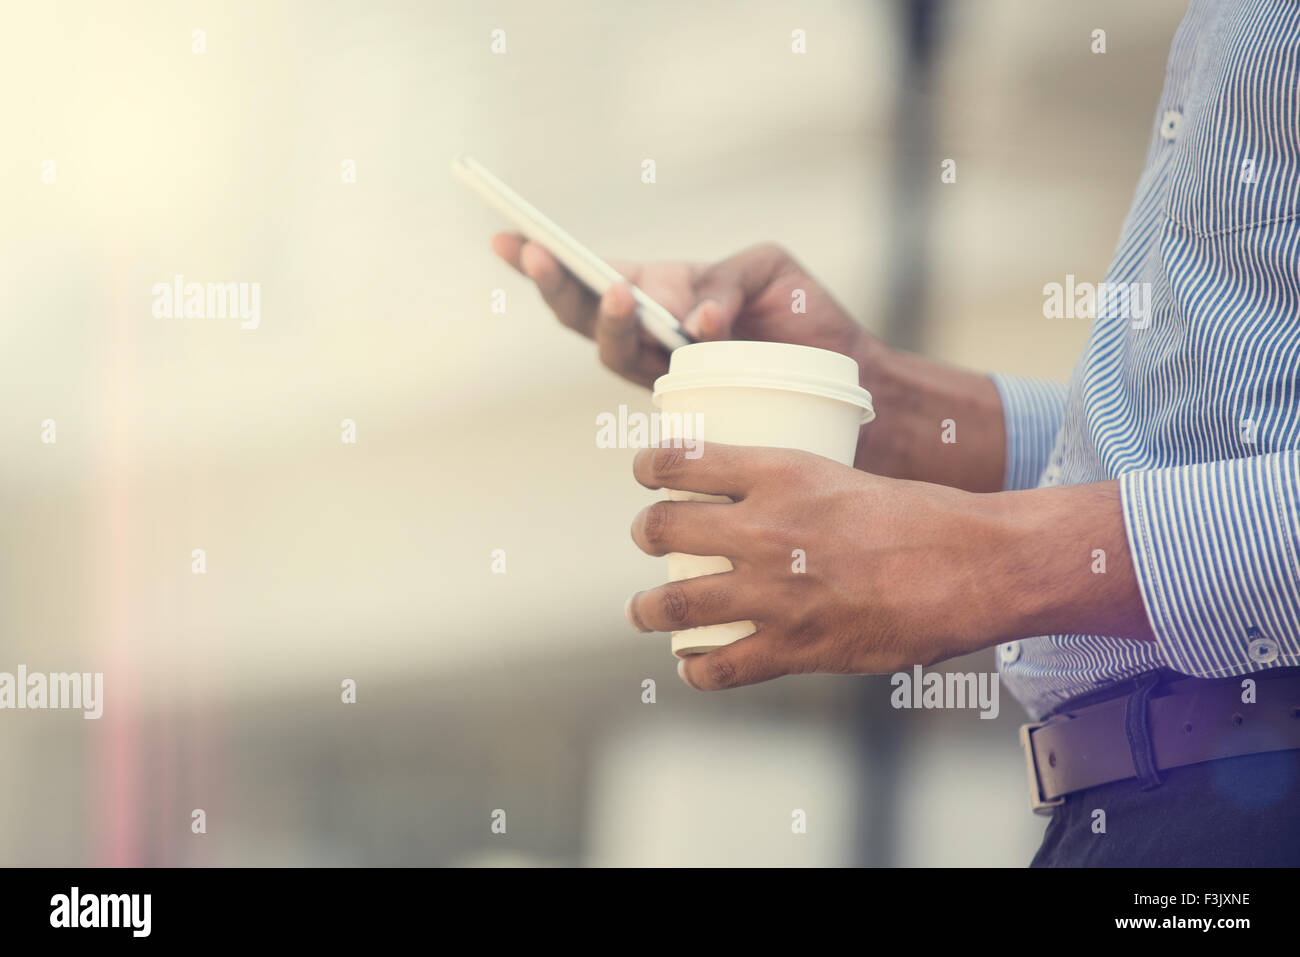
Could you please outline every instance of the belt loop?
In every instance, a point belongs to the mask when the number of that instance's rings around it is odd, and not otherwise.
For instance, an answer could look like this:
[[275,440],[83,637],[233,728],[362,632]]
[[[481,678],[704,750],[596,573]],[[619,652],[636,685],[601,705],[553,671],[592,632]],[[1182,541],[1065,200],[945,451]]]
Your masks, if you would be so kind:
[[1152,692],[1159,683],[1161,676],[1157,671],[1137,676],[1133,681],[1134,689],[1127,698],[1125,712],[1125,729],[1136,774],[1141,790],[1151,790],[1161,785],[1162,779],[1157,770],[1149,721],[1148,701]]

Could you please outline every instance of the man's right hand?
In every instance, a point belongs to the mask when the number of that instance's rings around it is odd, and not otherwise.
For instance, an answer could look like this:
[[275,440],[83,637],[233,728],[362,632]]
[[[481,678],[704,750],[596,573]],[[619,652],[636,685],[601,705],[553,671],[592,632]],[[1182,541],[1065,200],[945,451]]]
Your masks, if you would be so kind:
[[[772,341],[811,346],[839,352],[859,360],[871,340],[863,328],[783,250],[772,244],[758,245],[711,265],[681,263],[613,264],[628,282],[613,285],[603,297],[596,297],[540,246],[517,234],[502,233],[493,237],[492,247],[500,257],[535,282],[544,299],[563,324],[595,340],[602,363],[626,378],[647,387],[668,370],[668,353],[640,326],[628,283],[634,284],[680,319],[689,335],[699,341],[734,339]],[[798,291],[802,291],[802,311],[795,312]]]
[[[840,352],[858,361],[861,384],[872,393],[877,420],[861,429],[855,467],[884,476],[924,481],[978,492],[999,491],[1002,485],[1006,443],[1001,399],[990,377],[890,349],[862,328],[789,254],[773,244],[762,244],[711,265],[679,263],[637,264],[613,263],[620,273],[675,315],[695,340],[762,340],[810,346]],[[541,247],[516,234],[502,233],[492,239],[495,252],[534,282],[562,323],[596,341],[602,362],[627,379],[648,387],[669,368],[667,351],[640,326],[627,282],[613,285],[603,297],[596,297]],[[943,442],[942,433],[947,422],[961,422],[962,444]],[[803,290],[803,312],[794,311],[798,290]]]

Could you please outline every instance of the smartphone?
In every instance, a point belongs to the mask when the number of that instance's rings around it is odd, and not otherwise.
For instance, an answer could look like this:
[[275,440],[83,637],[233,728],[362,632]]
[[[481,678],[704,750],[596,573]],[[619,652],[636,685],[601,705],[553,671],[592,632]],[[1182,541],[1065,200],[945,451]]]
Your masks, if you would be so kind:
[[[471,157],[459,156],[452,163],[452,172],[491,206],[506,217],[524,236],[543,247],[572,274],[595,294],[601,297],[615,282],[626,281],[623,276],[512,190]],[[675,316],[633,284],[631,290],[642,327],[669,351],[692,342]]]

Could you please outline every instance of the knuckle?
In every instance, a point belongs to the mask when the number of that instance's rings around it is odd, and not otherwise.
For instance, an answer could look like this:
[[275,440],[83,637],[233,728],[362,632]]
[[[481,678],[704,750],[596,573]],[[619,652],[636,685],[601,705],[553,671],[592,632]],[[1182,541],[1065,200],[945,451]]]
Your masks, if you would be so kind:
[[556,305],[552,305],[552,311],[561,325],[567,328],[580,333],[584,335],[588,335],[581,318],[574,310],[563,308]]
[[563,281],[560,275],[548,266],[532,277],[535,285],[544,301],[558,313],[562,311],[556,307],[557,295],[563,285]]
[[786,637],[789,644],[795,648],[806,649],[817,644],[820,637],[820,628],[814,617],[804,613],[800,613],[793,616],[786,626]]
[[746,553],[766,548],[773,544],[777,528],[771,518],[761,509],[755,508],[752,500],[743,500],[730,506],[732,522],[733,534],[747,546]]
[[671,523],[671,510],[669,502],[657,502],[647,507],[644,513],[642,532],[646,544],[653,550],[663,552]]
[[618,348],[616,343],[607,337],[602,335],[598,329],[596,337],[598,344],[598,357],[605,366],[616,372],[622,372],[627,365],[622,351]]
[[759,244],[752,249],[751,254],[759,261],[765,264],[771,270],[773,275],[779,275],[789,270],[794,265],[794,260],[786,249],[776,242],[768,241]]
[[772,453],[767,460],[767,474],[774,481],[783,484],[796,485],[812,481],[810,472],[817,467],[816,459],[812,456],[797,450],[783,450]]
[[690,602],[684,587],[679,583],[670,583],[664,587],[660,600],[660,604],[665,620],[671,624],[676,625],[684,624],[687,620],[690,608]]
[[704,664],[706,680],[710,686],[720,688],[730,687],[736,683],[738,677],[737,668],[728,656],[714,654],[706,657]]
[[665,482],[671,479],[683,466],[685,451],[681,444],[670,444],[657,447],[652,451],[650,461],[650,469],[652,477],[661,482]]
[[751,562],[771,572],[781,585],[799,587],[806,576],[789,574],[793,547],[790,543],[798,538],[798,532],[783,517],[754,512],[740,517],[735,527],[734,535],[742,555]]

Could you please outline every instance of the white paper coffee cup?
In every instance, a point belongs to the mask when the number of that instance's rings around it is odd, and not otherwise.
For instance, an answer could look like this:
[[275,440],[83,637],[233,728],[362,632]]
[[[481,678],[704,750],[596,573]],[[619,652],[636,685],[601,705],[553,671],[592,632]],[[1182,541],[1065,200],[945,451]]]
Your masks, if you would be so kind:
[[[688,345],[672,351],[669,371],[654,383],[653,401],[661,411],[660,443],[680,441],[690,456],[707,455],[708,442],[804,450],[852,466],[862,425],[875,418],[870,394],[858,384],[858,363],[843,354],[810,347],[770,342],[722,341]],[[708,651],[751,635],[756,627],[751,620],[705,626],[672,633],[672,651],[679,657]],[[668,554],[669,580],[676,581],[734,569],[727,557]],[[728,497],[665,489],[669,500],[727,502]]]

